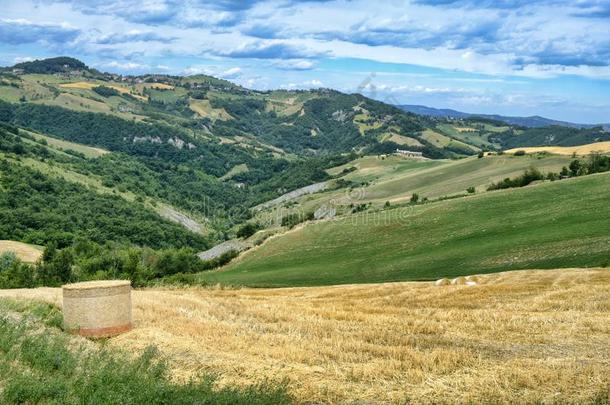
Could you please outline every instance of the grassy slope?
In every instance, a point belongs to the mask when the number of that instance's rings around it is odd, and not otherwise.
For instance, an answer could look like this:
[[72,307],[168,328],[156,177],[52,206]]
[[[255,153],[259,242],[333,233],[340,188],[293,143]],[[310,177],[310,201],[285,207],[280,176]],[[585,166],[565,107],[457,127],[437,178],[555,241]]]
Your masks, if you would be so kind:
[[92,147],[80,144],[59,139],[37,133],[30,131],[24,131],[31,135],[38,140],[43,140],[47,142],[47,144],[60,151],[71,150],[82,153],[89,158],[93,158],[101,156],[110,152],[106,150],[101,148]]
[[[557,156],[546,156],[539,158],[535,156],[516,157],[503,155],[505,156],[490,156],[480,159],[473,157],[455,161],[443,160],[429,160],[423,161],[390,156],[385,159],[381,159],[375,156],[367,156],[328,170],[329,174],[336,175],[345,169],[353,167],[357,169],[342,178],[356,182],[371,182],[368,186],[350,192],[346,189],[333,190],[303,197],[298,200],[299,204],[289,208],[283,208],[283,215],[295,210],[306,212],[314,211],[321,206],[330,202],[347,207],[351,203],[358,204],[370,202],[375,206],[380,207],[387,201],[395,202],[408,201],[412,193],[417,193],[422,197],[434,198],[465,193],[468,187],[474,187],[479,191],[484,191],[488,185],[508,177],[516,177],[532,165],[543,172],[559,172],[562,166],[567,166],[572,158]],[[265,222],[277,216],[278,212],[262,212],[256,218]]]
[[466,198],[346,217],[335,221],[316,223],[274,239],[246,254],[223,270],[199,275],[202,281],[257,286],[293,286],[431,279],[477,273],[485,273],[514,269],[607,265],[610,254],[610,222],[602,220],[610,214],[610,174],[599,174],[576,179],[478,195]]
[[166,366],[158,352],[153,347],[140,352],[140,356],[130,356],[123,352],[108,348],[104,345],[67,335],[59,330],[62,320],[61,312],[54,306],[41,303],[0,299],[0,404],[166,404],[170,403],[183,404],[262,404],[291,402],[283,386],[267,383],[245,387],[215,387],[214,376],[203,375],[187,384],[180,385],[173,382]]

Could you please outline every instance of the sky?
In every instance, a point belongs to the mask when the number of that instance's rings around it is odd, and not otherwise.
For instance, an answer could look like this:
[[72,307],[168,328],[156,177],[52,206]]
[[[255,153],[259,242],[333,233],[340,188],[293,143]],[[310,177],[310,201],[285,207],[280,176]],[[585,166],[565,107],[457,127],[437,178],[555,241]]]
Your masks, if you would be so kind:
[[305,89],[322,87],[358,93],[394,104],[419,104],[476,113],[494,113],[506,115],[535,115],[581,123],[610,123],[610,0],[408,0],[404,1],[316,0],[180,0],[0,0],[0,65],[8,66],[18,62],[54,56],[72,56],[99,70],[124,74],[158,73],[187,75],[203,73],[227,79],[251,89]]

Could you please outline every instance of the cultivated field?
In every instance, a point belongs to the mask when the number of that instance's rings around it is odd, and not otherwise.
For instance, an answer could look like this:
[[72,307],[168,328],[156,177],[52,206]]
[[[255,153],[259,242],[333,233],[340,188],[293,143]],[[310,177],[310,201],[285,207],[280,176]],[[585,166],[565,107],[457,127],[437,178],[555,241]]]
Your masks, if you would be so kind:
[[[59,87],[66,88],[79,89],[83,89],[90,90],[98,86],[102,86],[109,87],[121,93],[128,94],[131,92],[128,88],[121,86],[112,84],[92,82],[74,82],[72,83],[68,83],[60,84]],[[132,96],[141,100],[146,101],[147,99],[146,97],[136,94],[131,94]]]
[[566,147],[554,146],[526,147],[507,150],[506,153],[514,154],[516,152],[521,150],[528,153],[544,152],[561,155],[586,155],[595,152],[606,153],[610,152],[610,141],[605,142],[599,142],[590,144]]
[[33,245],[15,241],[7,240],[0,240],[0,254],[7,252],[14,252],[20,260],[29,263],[35,263],[42,255],[43,249],[41,246]]
[[[148,345],[156,345],[168,356],[176,378],[184,380],[202,371],[220,372],[222,384],[243,384],[264,379],[289,379],[291,393],[301,402],[343,403],[361,400],[367,403],[551,403],[608,403],[610,395],[610,269],[565,269],[557,270],[508,272],[482,276],[476,286],[435,286],[429,282],[283,289],[252,289],[232,290],[210,289],[162,290],[152,289],[134,292],[134,331],[109,340],[108,344],[139,353]],[[42,299],[60,304],[60,289],[0,290],[0,296]]]
[[418,280],[531,268],[559,268],[610,265],[610,221],[603,220],[610,215],[610,172],[520,188],[483,193],[456,199],[350,215],[330,221],[318,221],[273,238],[247,252],[221,270],[202,273],[198,276],[202,282],[265,287],[323,285]]
[[[478,193],[484,191],[492,182],[496,182],[508,177],[515,177],[522,174],[528,168],[535,167],[545,173],[550,171],[559,172],[563,166],[569,165],[572,157],[562,156],[533,156],[517,157],[506,155],[502,156],[488,156],[482,159],[474,157],[457,160],[423,160],[407,159],[395,156],[387,156],[384,160],[377,156],[367,156],[328,170],[330,175],[337,175],[346,169],[355,168],[342,178],[356,183],[368,182],[368,185],[349,191],[345,189],[332,190],[300,198],[297,205],[284,211],[288,212],[297,209],[303,212],[314,211],[321,206],[332,202],[337,205],[343,205],[369,203],[379,207],[384,205],[386,201],[396,203],[408,201],[413,193],[418,193],[420,197],[435,198],[465,193],[467,188],[475,187]],[[270,215],[277,213],[263,213],[263,222]]]

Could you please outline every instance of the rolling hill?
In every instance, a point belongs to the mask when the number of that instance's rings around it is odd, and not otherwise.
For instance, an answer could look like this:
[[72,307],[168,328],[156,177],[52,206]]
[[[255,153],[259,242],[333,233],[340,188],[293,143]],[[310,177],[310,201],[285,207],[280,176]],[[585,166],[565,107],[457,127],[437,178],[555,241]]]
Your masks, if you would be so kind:
[[590,128],[598,126],[604,127],[606,130],[610,130],[610,123],[600,124],[582,124],[550,119],[545,117],[537,116],[522,117],[516,116],[506,116],[494,114],[483,114],[467,113],[451,109],[441,109],[419,105],[398,105],[398,107],[406,111],[417,114],[435,117],[456,118],[468,118],[479,117],[503,122],[507,124],[526,127],[535,127],[562,126],[576,128]]
[[610,249],[610,230],[608,222],[598,220],[609,214],[610,173],[521,188],[487,193],[465,198],[367,213],[311,224],[294,230],[247,252],[239,259],[222,270],[200,274],[200,282],[256,286],[294,286],[437,279],[475,273],[484,273],[515,269],[608,265]]
[[336,211],[336,215],[346,215],[354,211],[356,206],[366,205],[368,209],[380,209],[387,203],[392,205],[408,202],[413,194],[432,200],[466,195],[471,186],[478,193],[484,192],[493,183],[520,175],[527,169],[534,168],[544,173],[552,172],[558,173],[573,160],[571,156],[561,156],[545,154],[536,154],[524,156],[506,155],[489,155],[482,158],[473,157],[456,160],[420,160],[406,159],[399,156],[365,156],[327,170],[333,179],[320,184],[317,191],[300,194],[288,193],[275,204],[268,203],[261,206],[255,211],[254,220],[269,226],[277,225],[280,219],[292,214],[309,213],[331,209]]
[[[78,277],[94,277],[97,271],[90,261],[94,248],[81,257],[80,243],[93,242],[106,252],[111,272],[148,280],[185,270],[215,265],[179,261],[187,254],[194,260],[195,252],[237,237],[244,227],[263,228],[250,244],[259,245],[265,236],[283,230],[276,223],[289,227],[314,215],[322,206],[334,206],[336,216],[353,216],[359,212],[404,204],[414,194],[430,200],[458,197],[470,189],[480,193],[492,183],[517,175],[531,166],[554,173],[570,163],[567,156],[473,156],[510,147],[553,145],[569,146],[606,140],[610,135],[598,129],[579,129],[563,127],[523,128],[484,118],[447,119],[413,114],[357,94],[346,94],[329,89],[254,91],[208,75],[182,76],[154,75],[124,76],[100,72],[75,59],[61,57],[20,64],[0,70],[0,148],[2,180],[7,191],[1,195],[2,238],[72,250]],[[424,159],[413,161],[392,156],[399,148],[422,153]],[[168,250],[166,262],[147,260],[148,249]],[[300,193],[310,187],[318,188],[314,192]]]

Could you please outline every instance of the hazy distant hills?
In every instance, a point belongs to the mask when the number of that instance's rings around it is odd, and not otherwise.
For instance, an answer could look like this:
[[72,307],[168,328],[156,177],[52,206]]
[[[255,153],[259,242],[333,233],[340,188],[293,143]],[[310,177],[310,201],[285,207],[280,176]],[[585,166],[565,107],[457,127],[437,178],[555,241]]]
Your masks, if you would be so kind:
[[564,126],[576,128],[592,128],[598,126],[603,126],[606,131],[610,131],[610,123],[602,124],[581,124],[563,121],[554,120],[539,116],[520,117],[518,116],[505,116],[493,114],[477,114],[467,113],[451,109],[440,109],[419,105],[399,105],[398,107],[404,110],[412,113],[434,117],[464,118],[477,117],[481,117],[501,121],[511,125],[515,125],[529,127],[542,127],[554,125]]

